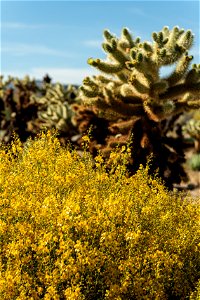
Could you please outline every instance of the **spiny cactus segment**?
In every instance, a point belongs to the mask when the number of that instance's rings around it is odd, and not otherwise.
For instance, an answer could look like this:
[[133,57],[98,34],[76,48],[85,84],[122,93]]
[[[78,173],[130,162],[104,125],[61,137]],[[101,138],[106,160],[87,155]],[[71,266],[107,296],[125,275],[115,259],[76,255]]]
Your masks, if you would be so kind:
[[[93,104],[102,110],[112,114],[113,112],[119,116],[142,116],[146,113],[152,121],[158,122],[178,113],[190,109],[195,109],[200,107],[200,65],[194,65],[189,69],[193,56],[189,55],[188,51],[193,44],[194,36],[190,30],[179,29],[179,27],[175,27],[171,30],[166,26],[159,32],[154,32],[152,35],[153,42],[141,42],[139,38],[133,38],[130,32],[127,28],[123,28],[120,39],[116,37],[107,30],[103,31],[105,40],[102,46],[107,55],[107,60],[88,58],[88,64],[96,68],[109,76],[100,75],[91,77],[87,77],[83,80],[83,84],[80,88],[83,94],[83,99],[86,104]],[[160,73],[160,67],[175,64],[173,72],[168,76],[161,78]]]
[[46,94],[42,97],[38,97],[34,95],[32,98],[36,101],[40,107],[38,114],[38,116],[42,123],[44,127],[51,128],[55,128],[59,130],[67,132],[73,126],[71,121],[74,115],[74,112],[70,105],[75,102],[75,98],[77,97],[78,91],[74,86],[70,85],[65,88],[64,86],[58,83],[54,85],[46,85]]
[[192,119],[191,120],[190,119],[184,127],[183,125],[183,130],[187,133],[192,137],[196,139],[200,139],[200,120],[196,120]]

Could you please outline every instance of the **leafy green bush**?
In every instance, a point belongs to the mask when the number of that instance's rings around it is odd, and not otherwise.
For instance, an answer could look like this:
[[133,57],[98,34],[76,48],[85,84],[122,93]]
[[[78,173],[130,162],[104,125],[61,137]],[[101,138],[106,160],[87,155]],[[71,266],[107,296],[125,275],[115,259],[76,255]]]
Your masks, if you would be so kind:
[[[111,169],[107,172],[100,154],[94,159],[86,151],[80,155],[75,151],[61,147],[57,138],[49,132],[28,143],[25,148],[18,139],[7,149],[1,148],[0,153],[0,292],[0,299],[88,299],[185,299],[190,296],[196,297],[195,290],[199,277],[200,258],[198,249],[199,241],[199,209],[197,202],[191,201],[189,197],[178,196],[166,190],[158,178],[148,176],[148,168],[141,167],[134,176],[127,176],[125,166],[131,150],[123,148],[119,154],[112,152],[110,156]],[[83,139],[87,143],[88,137]]]

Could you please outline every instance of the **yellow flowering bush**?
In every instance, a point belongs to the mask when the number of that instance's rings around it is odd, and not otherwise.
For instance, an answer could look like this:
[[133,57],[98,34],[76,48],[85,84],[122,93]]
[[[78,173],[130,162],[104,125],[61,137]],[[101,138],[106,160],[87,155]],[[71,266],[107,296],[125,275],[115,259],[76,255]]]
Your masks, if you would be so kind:
[[23,146],[18,139],[7,149],[2,146],[0,150],[0,300],[10,300],[65,299],[69,300],[118,299],[184,299],[188,298],[197,299],[199,294],[198,287],[200,258],[199,251],[199,209],[198,202],[190,201],[190,196],[176,195],[167,191],[158,178],[148,177],[148,168],[141,167],[135,176],[128,177],[124,167],[129,151],[120,153],[120,159],[116,159],[116,154],[112,154],[110,160],[117,164],[121,161],[122,165],[115,165],[109,174],[99,154],[94,161],[86,151],[80,155],[69,147],[63,148],[54,134],[48,132]]

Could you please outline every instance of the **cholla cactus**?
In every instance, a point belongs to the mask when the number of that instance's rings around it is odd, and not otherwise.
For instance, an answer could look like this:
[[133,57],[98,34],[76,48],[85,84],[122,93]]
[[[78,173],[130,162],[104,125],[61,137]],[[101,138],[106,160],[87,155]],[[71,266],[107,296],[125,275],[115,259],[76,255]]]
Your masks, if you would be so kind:
[[0,135],[0,141],[6,142],[10,142],[13,132],[17,133],[17,134],[23,142],[32,134],[28,128],[36,121],[37,115],[37,105],[30,100],[32,94],[37,92],[38,88],[35,81],[30,79],[28,76],[21,80],[17,78],[10,77],[5,81],[1,75],[0,82],[0,128],[1,126]]
[[183,127],[183,132],[186,133],[194,139],[195,148],[196,152],[199,152],[200,154],[200,120],[190,119]]
[[[165,26],[160,32],[152,34],[153,39],[153,43],[141,42],[139,38],[133,39],[128,29],[124,28],[120,39],[113,36],[109,31],[105,30],[104,33],[105,41],[102,46],[104,50],[108,55],[108,60],[104,61],[90,58],[88,62],[90,65],[107,74],[113,75],[113,77],[106,77],[102,75],[96,76],[92,78],[88,77],[84,79],[81,89],[84,95],[83,100],[88,104],[93,104],[103,110],[117,113],[120,116],[142,116],[147,113],[149,119],[158,122],[180,112],[188,109],[200,107],[200,65],[193,65],[192,69],[188,70],[190,63],[193,57],[187,53],[193,43],[193,33],[189,30],[185,31],[175,26],[171,31]],[[174,64],[176,63],[175,69],[170,76],[160,78],[160,67]]]
[[[171,185],[170,181],[175,182],[180,182],[181,178],[185,174],[180,165],[184,160],[180,145],[168,143],[167,137],[163,135],[163,123],[181,113],[188,110],[200,108],[200,65],[193,65],[192,69],[189,69],[193,57],[187,53],[192,46],[194,37],[191,31],[182,29],[175,27],[170,31],[168,27],[164,27],[160,32],[152,34],[153,42],[141,42],[139,37],[134,39],[128,29],[124,27],[120,38],[116,37],[107,30],[104,31],[105,42],[102,45],[104,50],[107,54],[107,60],[95,59],[88,59],[89,64],[108,76],[101,74],[97,76],[87,77],[83,80],[83,84],[80,88],[82,93],[82,100],[87,105],[93,105],[98,108],[100,113],[114,122],[118,122],[114,125],[114,132],[117,134],[116,128],[120,132],[128,133],[126,138],[133,134],[133,146],[134,166],[139,165],[140,161],[144,162],[149,154],[153,152],[155,159],[155,168],[159,167],[161,176]],[[160,67],[175,64],[176,65],[172,73],[168,76],[160,78]]]
[[42,123],[44,127],[49,128],[55,128],[63,132],[67,132],[73,128],[72,119],[74,115],[74,112],[71,106],[76,100],[78,92],[77,88],[71,85],[65,87],[58,83],[54,85],[50,84],[46,84],[46,91],[45,95],[41,97],[33,96],[32,98],[37,102],[40,107],[38,114],[38,116]]

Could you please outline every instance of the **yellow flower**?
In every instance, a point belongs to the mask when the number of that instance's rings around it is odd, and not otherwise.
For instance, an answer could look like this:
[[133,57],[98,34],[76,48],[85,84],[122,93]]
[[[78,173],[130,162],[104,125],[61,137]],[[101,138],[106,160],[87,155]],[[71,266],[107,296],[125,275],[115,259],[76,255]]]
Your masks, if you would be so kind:
[[90,139],[88,135],[84,135],[82,138],[82,139],[84,142],[88,142],[89,144],[90,140]]
[[[32,142],[23,154],[23,159],[11,159],[10,151],[0,154],[0,239],[1,245],[0,254],[0,298],[12,300],[17,299],[61,299],[81,300],[89,298],[94,299],[98,297],[102,299],[168,299],[172,294],[181,299],[188,298],[196,283],[197,273],[199,262],[199,208],[197,203],[171,193],[167,192],[158,180],[149,178],[148,169],[141,166],[136,175],[129,177],[125,175],[123,164],[126,160],[127,155],[126,151],[120,155],[113,153],[114,166],[111,172],[105,172],[102,157],[97,155],[95,162],[101,166],[95,169],[88,154],[81,158],[75,150],[71,152],[64,148],[48,133],[41,135],[40,139]],[[13,147],[18,155],[17,146]]]

